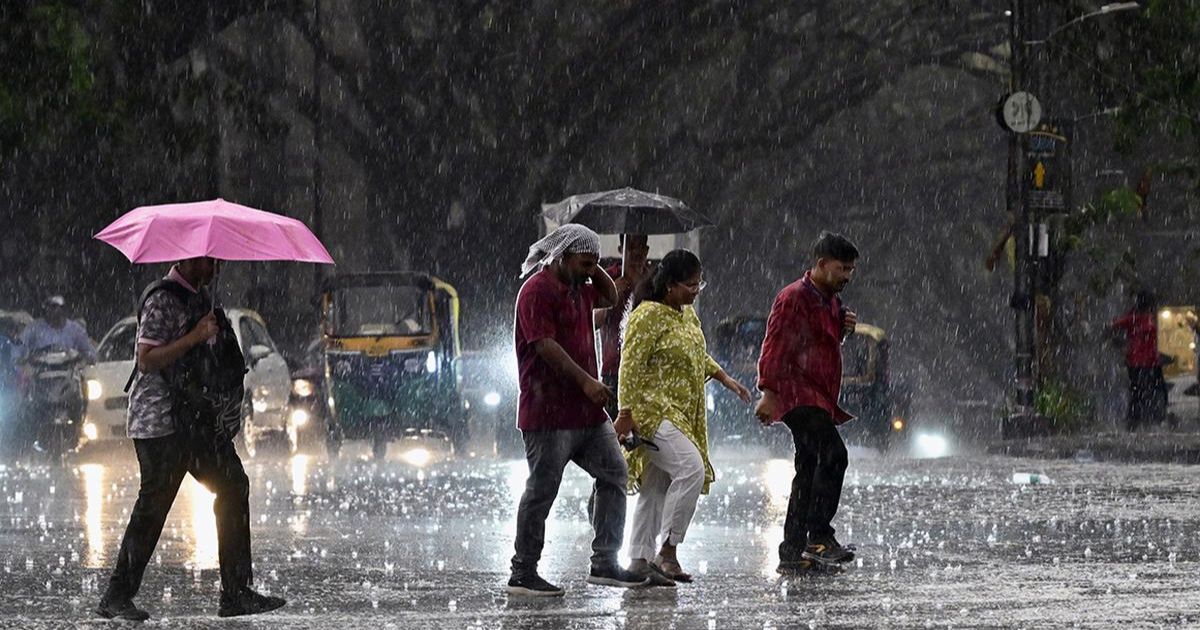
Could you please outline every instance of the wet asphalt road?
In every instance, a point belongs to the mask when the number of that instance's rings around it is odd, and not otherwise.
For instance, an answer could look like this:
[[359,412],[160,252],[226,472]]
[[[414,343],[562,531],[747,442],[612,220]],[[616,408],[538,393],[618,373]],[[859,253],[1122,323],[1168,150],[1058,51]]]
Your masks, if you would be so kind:
[[[366,450],[347,449],[336,463],[321,455],[263,456],[247,460],[252,487],[256,581],[259,588],[292,600],[284,610],[257,618],[218,621],[215,529],[210,496],[189,479],[179,496],[137,602],[153,613],[152,627],[435,628],[626,628],[1177,627],[1200,626],[1200,595],[1195,587],[1199,563],[1200,493],[1194,467],[1020,460],[967,454],[920,460],[854,451],[838,520],[840,540],[858,543],[860,558],[843,574],[782,579],[773,574],[791,473],[790,461],[760,450],[719,451],[715,461],[720,480],[702,501],[680,558],[697,582],[674,589],[620,590],[585,584],[591,534],[585,518],[588,478],[572,468],[551,518],[542,574],[569,589],[565,598],[546,601],[511,600],[503,592],[511,550],[515,508],[526,474],[524,462],[484,458],[411,465],[395,447],[385,462],[368,462]],[[0,473],[0,628],[109,627],[92,615],[137,491],[137,469],[129,457],[92,457],[57,466],[7,463]],[[1038,473],[1053,483],[1016,484],[1013,473]]]

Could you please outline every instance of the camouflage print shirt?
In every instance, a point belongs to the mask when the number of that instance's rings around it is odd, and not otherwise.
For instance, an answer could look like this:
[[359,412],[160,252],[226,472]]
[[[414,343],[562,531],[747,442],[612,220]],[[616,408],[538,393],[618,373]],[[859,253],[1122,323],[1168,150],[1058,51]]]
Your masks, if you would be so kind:
[[[168,344],[184,336],[189,330],[189,323],[198,320],[208,308],[204,294],[195,292],[173,267],[167,279],[180,283],[194,295],[186,302],[169,290],[158,290],[148,298],[143,308],[137,332],[137,344],[156,346]],[[146,439],[166,436],[175,432],[175,426],[172,416],[173,396],[162,370],[147,373],[139,372],[131,390],[127,424],[127,436],[133,439]]]

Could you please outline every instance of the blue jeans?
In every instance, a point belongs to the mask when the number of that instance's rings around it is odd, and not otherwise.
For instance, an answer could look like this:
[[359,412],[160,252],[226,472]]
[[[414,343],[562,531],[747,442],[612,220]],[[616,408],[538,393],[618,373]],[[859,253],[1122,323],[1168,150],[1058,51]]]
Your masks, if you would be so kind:
[[594,427],[569,430],[529,431],[522,432],[529,474],[517,513],[515,552],[512,562],[513,576],[523,576],[535,573],[544,546],[545,523],[557,495],[566,466],[572,461],[595,479],[594,490],[595,504],[589,515],[595,532],[591,562],[593,567],[615,566],[623,538],[626,506],[627,467],[611,423],[604,422]]

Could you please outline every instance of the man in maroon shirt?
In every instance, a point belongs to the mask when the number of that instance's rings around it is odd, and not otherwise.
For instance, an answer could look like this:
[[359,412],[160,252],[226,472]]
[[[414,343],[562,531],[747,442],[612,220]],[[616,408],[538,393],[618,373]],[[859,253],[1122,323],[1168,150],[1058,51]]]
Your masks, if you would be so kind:
[[522,273],[534,272],[520,289],[516,304],[515,343],[519,372],[518,426],[522,433],[530,473],[517,512],[515,548],[508,593],[529,596],[562,596],[564,591],[536,574],[544,544],[545,522],[554,503],[566,465],[572,461],[594,478],[595,503],[590,515],[595,532],[588,583],[627,587],[643,585],[646,581],[619,566],[617,558],[624,532],[627,468],[613,427],[603,407],[614,394],[598,380],[592,309],[612,307],[617,299],[616,286],[599,264],[599,237],[582,225],[565,224],[532,246]]
[[784,288],[777,296],[771,310],[758,367],[758,387],[763,393],[754,413],[766,425],[782,421],[791,431],[795,447],[795,470],[779,553],[781,575],[806,570],[813,562],[850,562],[855,554],[837,542],[831,522],[838,508],[848,454],[836,426],[853,418],[838,406],[842,368],[841,342],[856,329],[856,315],[844,307],[838,295],[851,280],[859,252],[849,240],[840,235],[822,231],[813,248],[815,264],[803,277]]
[[1129,397],[1126,422],[1129,432],[1148,421],[1161,421],[1165,415],[1165,384],[1157,344],[1157,326],[1154,299],[1150,292],[1142,291],[1135,296],[1135,308],[1112,323],[1111,330],[1123,332],[1126,338],[1125,359],[1129,377]]

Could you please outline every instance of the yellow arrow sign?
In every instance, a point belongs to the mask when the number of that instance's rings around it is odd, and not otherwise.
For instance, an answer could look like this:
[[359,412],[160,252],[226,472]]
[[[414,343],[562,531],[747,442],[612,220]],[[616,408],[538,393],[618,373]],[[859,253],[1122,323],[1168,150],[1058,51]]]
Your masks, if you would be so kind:
[[1040,189],[1044,188],[1046,170],[1042,162],[1039,161],[1036,165],[1033,171],[1035,188]]

